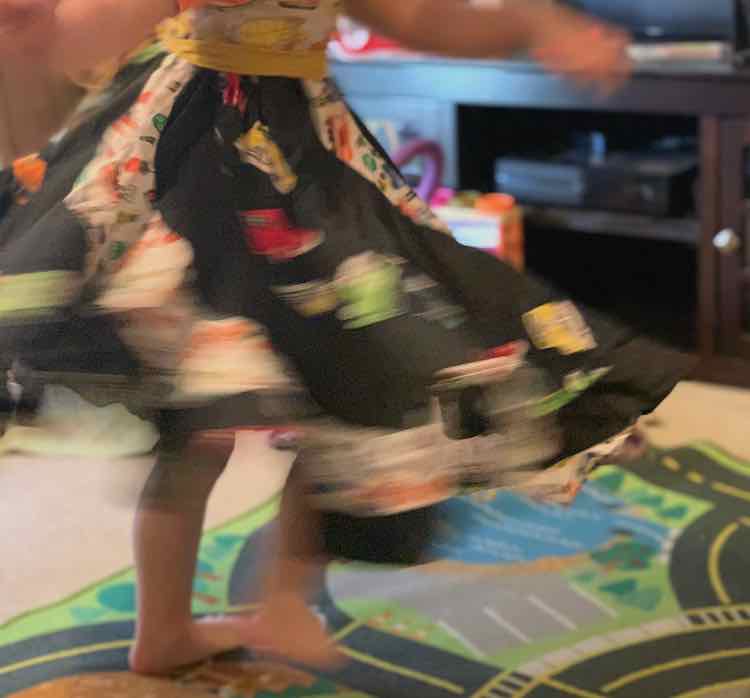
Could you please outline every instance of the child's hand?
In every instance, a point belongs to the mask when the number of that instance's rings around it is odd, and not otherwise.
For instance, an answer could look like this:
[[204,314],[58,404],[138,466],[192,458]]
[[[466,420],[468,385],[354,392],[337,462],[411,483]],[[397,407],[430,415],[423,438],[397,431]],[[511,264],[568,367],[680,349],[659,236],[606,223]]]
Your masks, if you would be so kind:
[[19,55],[29,58],[42,58],[53,32],[55,8],[58,0],[0,0],[0,57]]
[[629,38],[626,33],[602,23],[558,7],[546,9],[541,15],[534,31],[530,47],[531,56],[546,68],[584,85],[596,84],[606,93],[613,91],[628,77],[631,67],[627,52]]

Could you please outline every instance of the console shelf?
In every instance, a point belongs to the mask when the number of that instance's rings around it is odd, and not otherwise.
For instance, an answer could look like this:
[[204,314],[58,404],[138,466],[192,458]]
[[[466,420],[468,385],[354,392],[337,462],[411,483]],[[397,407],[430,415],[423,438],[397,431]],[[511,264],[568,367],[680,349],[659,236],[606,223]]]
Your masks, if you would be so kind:
[[682,243],[690,245],[697,245],[699,234],[699,221],[695,218],[658,218],[632,214],[628,214],[605,211],[596,211],[569,209],[536,205],[523,207],[527,224],[533,226],[544,227],[596,234],[613,235],[627,237],[651,239]]

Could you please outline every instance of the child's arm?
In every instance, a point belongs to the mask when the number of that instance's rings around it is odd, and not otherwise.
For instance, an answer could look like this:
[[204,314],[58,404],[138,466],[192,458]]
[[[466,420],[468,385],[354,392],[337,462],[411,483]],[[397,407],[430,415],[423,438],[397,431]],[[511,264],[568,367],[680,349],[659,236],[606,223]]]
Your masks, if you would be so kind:
[[347,14],[366,25],[415,50],[456,57],[477,58],[505,58],[519,51],[526,51],[550,69],[584,81],[610,82],[626,75],[629,67],[626,55],[627,36],[622,32],[550,2],[522,0],[491,0],[471,3],[464,0],[345,0]]
[[476,5],[458,0],[346,0],[347,13],[364,24],[413,49],[459,57],[478,58],[503,57],[525,47],[529,42],[534,30],[534,13],[528,4],[499,2],[494,5]]
[[51,66],[58,66],[67,74],[74,74],[94,67],[107,60],[120,57],[134,48],[152,33],[161,21],[178,13],[177,0],[59,0],[55,13],[55,40],[52,44]]
[[178,12],[176,0],[0,0],[0,59],[3,55],[22,54],[26,60],[45,62],[53,70],[70,75],[92,68],[109,59],[117,58],[131,50],[147,37],[162,20]]

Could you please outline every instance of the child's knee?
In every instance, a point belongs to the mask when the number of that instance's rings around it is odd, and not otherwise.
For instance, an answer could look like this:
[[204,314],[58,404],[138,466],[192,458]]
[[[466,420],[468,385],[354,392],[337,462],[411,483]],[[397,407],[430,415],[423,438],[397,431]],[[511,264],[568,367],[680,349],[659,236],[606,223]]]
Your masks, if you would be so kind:
[[217,481],[226,467],[232,452],[233,443],[226,440],[212,440],[202,435],[197,435],[189,438],[178,448],[171,447],[162,449],[142,491],[141,508],[174,508],[203,507]]

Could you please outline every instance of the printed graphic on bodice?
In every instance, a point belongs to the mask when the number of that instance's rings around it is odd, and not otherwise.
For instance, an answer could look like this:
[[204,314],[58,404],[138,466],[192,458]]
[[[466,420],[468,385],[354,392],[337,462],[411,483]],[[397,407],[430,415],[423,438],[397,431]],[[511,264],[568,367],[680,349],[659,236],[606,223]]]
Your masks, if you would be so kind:
[[206,42],[237,44],[250,49],[280,52],[315,50],[325,50],[330,35],[334,28],[338,5],[337,0],[251,0],[247,2],[218,1],[203,7],[189,9],[178,17],[165,23],[164,30],[170,38]]

